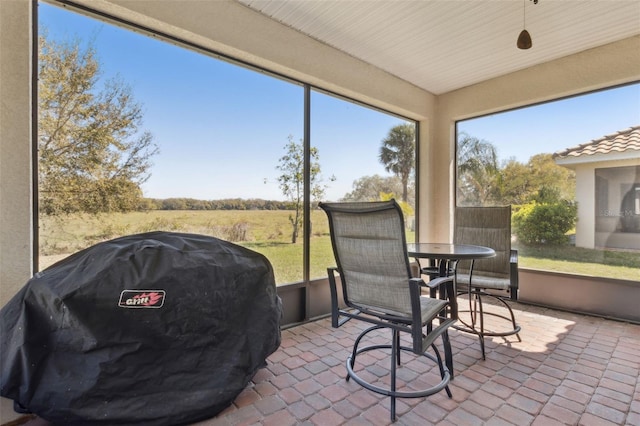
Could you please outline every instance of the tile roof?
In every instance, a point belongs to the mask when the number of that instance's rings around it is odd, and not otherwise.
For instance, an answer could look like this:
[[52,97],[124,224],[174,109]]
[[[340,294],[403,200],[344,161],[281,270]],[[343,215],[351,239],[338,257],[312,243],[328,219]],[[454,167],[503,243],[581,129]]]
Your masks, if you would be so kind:
[[587,143],[583,144],[560,151],[553,154],[553,158],[558,159],[562,158],[588,156],[598,154],[607,154],[615,152],[636,151],[640,151],[640,124],[618,132],[614,134],[595,139]]

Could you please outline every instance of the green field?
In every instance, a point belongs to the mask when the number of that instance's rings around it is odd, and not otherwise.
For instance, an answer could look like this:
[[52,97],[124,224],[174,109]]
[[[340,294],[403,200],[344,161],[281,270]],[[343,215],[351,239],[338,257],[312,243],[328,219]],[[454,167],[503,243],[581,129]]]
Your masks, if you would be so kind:
[[[278,284],[302,281],[303,249],[302,238],[295,244],[291,244],[291,226],[289,222],[290,211],[243,211],[205,210],[199,211],[157,211],[107,214],[98,216],[78,215],[57,218],[43,217],[40,221],[40,270],[45,268],[70,254],[99,242],[124,235],[158,230],[204,234],[231,241],[264,254],[272,263]],[[523,267],[578,274],[633,280],[637,281],[640,276],[640,253],[628,252],[589,250],[566,246],[559,248],[546,247],[542,249],[519,247],[519,265]],[[310,278],[326,277],[326,267],[335,265],[331,248],[326,215],[321,211],[313,211],[312,216],[312,233],[310,249],[311,263]],[[412,242],[414,235],[408,232],[407,239]]]
[[[225,211],[221,210],[207,211],[161,211],[118,213],[97,216],[85,215],[76,215],[57,218],[43,217],[40,222],[40,269],[43,269],[72,253],[102,241],[125,235],[159,230],[202,234],[212,236],[230,241],[264,254],[273,265],[276,277],[276,282],[280,284],[301,281],[303,276],[303,251],[302,236],[295,245],[291,243],[291,225],[289,221],[290,211]],[[326,267],[335,265],[332,254],[327,221],[325,213],[321,211],[315,211],[312,215],[311,266],[311,277],[326,277]]]

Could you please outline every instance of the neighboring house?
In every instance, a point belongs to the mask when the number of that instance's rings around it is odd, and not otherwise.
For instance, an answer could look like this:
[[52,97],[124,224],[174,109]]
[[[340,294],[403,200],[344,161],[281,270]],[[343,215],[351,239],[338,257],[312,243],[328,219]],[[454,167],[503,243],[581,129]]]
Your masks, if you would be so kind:
[[578,220],[576,230],[576,246],[590,248],[616,248],[640,250],[640,126],[636,126],[554,154],[555,163],[574,170],[576,174],[576,199],[578,203]]

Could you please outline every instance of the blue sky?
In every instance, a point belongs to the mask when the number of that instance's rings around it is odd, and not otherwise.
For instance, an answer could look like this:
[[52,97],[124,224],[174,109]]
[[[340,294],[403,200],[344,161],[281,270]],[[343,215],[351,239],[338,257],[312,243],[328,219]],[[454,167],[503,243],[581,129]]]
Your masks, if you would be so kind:
[[458,124],[458,130],[491,142],[498,147],[498,154],[501,159],[508,159],[514,157],[521,162],[527,162],[530,157],[539,153],[551,153],[573,147],[636,125],[640,125],[640,83],[565,99],[507,112],[464,121]]
[[[55,7],[40,3],[39,20],[53,38],[93,40],[106,78],[118,75],[132,87],[135,99],[144,105],[144,129],[151,131],[161,153],[154,158],[151,178],[143,185],[144,195],[152,198],[188,197],[204,199],[237,198],[284,199],[277,185],[277,165],[290,134],[298,141],[303,133],[303,90],[300,86],[233,65]],[[524,163],[534,154],[562,150],[640,123],[640,84],[459,123],[458,129],[495,144],[501,159],[513,157]],[[319,148],[324,178],[335,175],[327,190],[327,199],[335,200],[352,190],[352,182],[362,176],[386,173],[377,158],[380,142],[394,125],[402,123],[401,119],[314,92],[312,96],[312,144]]]

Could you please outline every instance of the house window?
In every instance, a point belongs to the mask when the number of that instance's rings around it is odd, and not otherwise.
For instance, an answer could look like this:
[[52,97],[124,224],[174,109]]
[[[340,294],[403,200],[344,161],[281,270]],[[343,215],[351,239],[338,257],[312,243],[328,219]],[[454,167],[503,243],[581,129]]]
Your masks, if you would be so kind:
[[637,205],[640,192],[640,184],[637,180],[640,175],[640,166],[601,168],[595,170],[596,184],[596,199],[597,203],[596,218],[596,233],[611,233],[602,244],[603,247],[614,247],[625,248],[622,242],[623,236],[616,236],[617,233],[633,233],[640,232],[640,223]]

